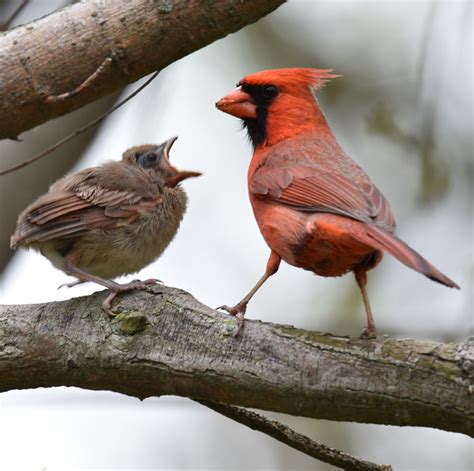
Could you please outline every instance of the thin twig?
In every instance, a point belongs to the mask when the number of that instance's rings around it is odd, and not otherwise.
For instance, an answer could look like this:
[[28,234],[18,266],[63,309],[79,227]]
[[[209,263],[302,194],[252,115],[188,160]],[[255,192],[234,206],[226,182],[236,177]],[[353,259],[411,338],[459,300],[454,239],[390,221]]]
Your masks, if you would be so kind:
[[57,95],[50,95],[46,97],[45,102],[48,103],[54,103],[66,100],[82,92],[91,86],[92,83],[96,80],[98,76],[102,74],[107,67],[112,63],[112,59],[108,56],[97,69],[85,80],[78,87],[71,91]]
[[6,31],[9,27],[11,24],[29,2],[29,0],[22,0],[22,1],[12,13],[0,26],[0,31]]
[[4,170],[0,171],[0,176],[2,176],[24,167],[32,163],[49,154],[75,137],[89,129],[103,120],[134,97],[153,81],[158,75],[160,71],[157,71],[142,85],[123,100],[106,112],[101,115],[97,118],[86,125],[80,128],[40,153],[29,159]]
[[365,460],[361,460],[341,451],[316,442],[309,438],[292,430],[288,427],[276,421],[268,419],[261,415],[243,408],[220,403],[201,400],[196,400],[201,404],[213,410],[254,430],[260,431],[293,448],[321,461],[346,470],[363,471],[387,471],[392,470],[391,465],[379,465]]

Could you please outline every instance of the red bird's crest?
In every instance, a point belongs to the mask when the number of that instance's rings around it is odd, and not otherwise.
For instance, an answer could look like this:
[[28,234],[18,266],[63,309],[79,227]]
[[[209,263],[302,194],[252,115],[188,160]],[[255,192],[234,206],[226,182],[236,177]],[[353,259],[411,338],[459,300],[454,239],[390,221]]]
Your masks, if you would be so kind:
[[265,70],[250,75],[241,80],[240,84],[257,85],[270,83],[278,87],[288,88],[293,85],[310,87],[318,89],[322,87],[327,82],[334,78],[341,77],[331,73],[334,69],[295,68],[284,68],[282,69]]

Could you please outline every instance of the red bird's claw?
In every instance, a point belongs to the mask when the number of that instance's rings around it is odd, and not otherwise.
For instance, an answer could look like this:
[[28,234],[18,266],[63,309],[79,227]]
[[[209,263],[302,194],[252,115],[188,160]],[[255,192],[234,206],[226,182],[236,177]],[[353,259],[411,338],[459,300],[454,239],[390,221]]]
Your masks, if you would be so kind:
[[244,313],[240,312],[236,314],[237,326],[237,327],[234,332],[233,335],[234,338],[238,336],[244,325]]
[[231,315],[239,317],[241,316],[243,318],[245,314],[246,310],[246,306],[244,306],[240,304],[240,303],[233,307],[231,307],[224,305],[219,307],[215,310],[223,310],[227,312]]
[[373,339],[377,337],[377,332],[375,329],[371,329],[365,328],[362,332],[360,336],[360,339]]

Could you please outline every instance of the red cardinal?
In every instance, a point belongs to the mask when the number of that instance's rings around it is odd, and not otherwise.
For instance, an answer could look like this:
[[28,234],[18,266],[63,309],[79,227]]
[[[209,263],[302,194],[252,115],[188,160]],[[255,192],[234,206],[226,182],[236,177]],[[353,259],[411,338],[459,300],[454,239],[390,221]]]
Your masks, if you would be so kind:
[[326,277],[340,276],[352,271],[361,291],[367,315],[367,328],[362,332],[362,337],[373,337],[377,335],[366,290],[367,273],[381,261],[384,251],[390,254],[409,267],[446,286],[460,287],[395,235],[395,221],[387,200],[362,169],[346,155],[329,127],[314,95],[314,91],[336,76],[331,71],[306,68],[291,68],[262,71],[248,76],[239,82],[237,88],[215,103],[218,109],[242,119],[255,151],[248,172],[248,184],[250,199],[259,228],[271,251],[265,273],[250,292],[234,307],[222,306],[225,310],[237,317],[241,327],[248,302],[265,281],[278,270],[281,259],[292,265]]

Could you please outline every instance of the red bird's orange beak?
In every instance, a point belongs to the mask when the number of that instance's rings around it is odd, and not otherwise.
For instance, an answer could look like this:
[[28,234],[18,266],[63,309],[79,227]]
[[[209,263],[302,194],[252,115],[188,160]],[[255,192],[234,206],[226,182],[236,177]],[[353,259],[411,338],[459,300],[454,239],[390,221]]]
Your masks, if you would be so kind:
[[257,116],[256,106],[250,95],[242,90],[240,86],[226,95],[217,102],[216,106],[219,110],[237,117],[240,118],[256,118]]

